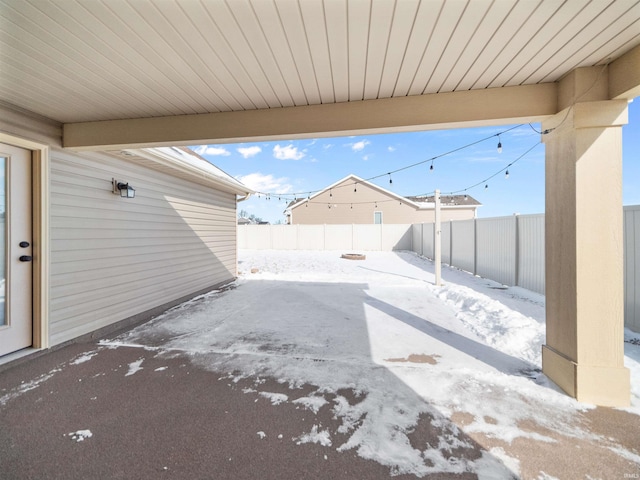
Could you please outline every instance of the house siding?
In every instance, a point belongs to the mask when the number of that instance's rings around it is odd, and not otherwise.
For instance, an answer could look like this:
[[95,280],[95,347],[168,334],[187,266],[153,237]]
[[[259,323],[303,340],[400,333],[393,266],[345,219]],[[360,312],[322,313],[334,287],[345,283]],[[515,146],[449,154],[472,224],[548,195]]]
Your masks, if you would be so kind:
[[[234,279],[236,272],[236,195],[222,192],[159,172],[133,162],[102,153],[74,153],[55,149],[51,151],[50,294],[50,344],[55,345],[142,313],[207,288]],[[111,178],[130,183],[136,190],[135,199],[125,199],[111,193]]]
[[[414,206],[406,202],[393,197],[366,184],[360,183],[354,186],[354,180],[349,178],[327,191],[323,192],[314,197],[308,202],[302,202],[292,208],[291,224],[304,224],[308,225],[329,224],[333,225],[344,224],[374,224],[374,212],[382,212],[382,224],[399,224],[428,223],[434,221],[435,209],[418,209]],[[475,217],[475,207],[465,207],[448,208],[443,204],[442,211],[442,221],[471,219]]]

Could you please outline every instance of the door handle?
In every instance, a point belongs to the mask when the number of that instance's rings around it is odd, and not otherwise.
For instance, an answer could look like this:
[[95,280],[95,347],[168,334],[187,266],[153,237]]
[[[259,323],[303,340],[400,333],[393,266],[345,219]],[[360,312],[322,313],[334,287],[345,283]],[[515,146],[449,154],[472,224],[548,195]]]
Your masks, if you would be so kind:
[[24,262],[31,262],[32,260],[32,256],[24,255],[19,257],[19,261]]

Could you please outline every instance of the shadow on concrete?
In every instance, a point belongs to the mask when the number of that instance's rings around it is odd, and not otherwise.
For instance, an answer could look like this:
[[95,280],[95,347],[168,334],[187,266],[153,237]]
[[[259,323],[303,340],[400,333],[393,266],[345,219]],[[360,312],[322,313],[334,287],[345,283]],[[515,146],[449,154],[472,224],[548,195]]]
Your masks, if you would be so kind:
[[[0,373],[0,455],[3,479],[43,478],[56,479],[119,478],[330,479],[380,479],[400,471],[357,456],[357,449],[337,450],[354,432],[340,429],[342,422],[334,410],[338,396],[355,406],[378,391],[361,392],[361,386],[374,384],[389,397],[382,407],[394,411],[404,408],[415,423],[408,426],[388,426],[395,435],[405,436],[415,450],[439,449],[444,458],[473,462],[481,457],[507,472],[499,461],[388,370],[373,362],[364,306],[376,308],[463,351],[475,352],[481,360],[501,370],[511,359],[368,296],[366,284],[256,281],[176,307],[155,320],[111,339],[109,346],[93,342],[71,345]],[[297,441],[316,424],[332,432],[332,447]],[[316,412],[302,408],[292,400],[309,395],[323,395],[327,403]],[[354,425],[372,428],[371,423],[384,420],[369,410]],[[259,392],[287,394],[288,400],[276,406]],[[476,478],[475,473],[449,474],[440,472],[423,478]],[[298,380],[328,378],[329,386],[311,381],[292,387],[281,379]],[[79,441],[82,431],[91,431],[91,436]],[[393,478],[416,478],[412,475],[399,475]],[[294,372],[309,372],[298,379]]]

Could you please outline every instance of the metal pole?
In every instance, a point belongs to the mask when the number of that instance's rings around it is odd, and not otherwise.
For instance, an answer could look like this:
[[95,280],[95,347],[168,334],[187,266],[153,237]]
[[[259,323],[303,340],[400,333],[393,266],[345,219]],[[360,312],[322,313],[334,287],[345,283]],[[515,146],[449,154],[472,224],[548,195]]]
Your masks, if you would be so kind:
[[441,231],[441,215],[440,194],[440,190],[436,189],[435,192],[435,206],[434,245],[435,276],[435,284],[438,286],[442,285],[441,278],[441,242],[442,238]]

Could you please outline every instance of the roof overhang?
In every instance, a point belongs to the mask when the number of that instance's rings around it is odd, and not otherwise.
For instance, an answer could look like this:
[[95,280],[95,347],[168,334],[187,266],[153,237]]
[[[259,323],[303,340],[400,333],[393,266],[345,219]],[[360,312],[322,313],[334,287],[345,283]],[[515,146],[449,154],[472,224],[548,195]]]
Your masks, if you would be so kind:
[[289,107],[273,109],[103,121],[65,124],[63,128],[63,147],[75,149],[100,150],[125,147],[237,143],[243,142],[401,132],[523,123],[540,121],[558,112],[558,86],[554,83],[489,89],[329,104]]
[[207,0],[187,2],[121,0],[114,2],[32,0],[2,0],[0,101],[62,124],[62,145],[71,149],[101,150],[302,138],[466,127],[540,121],[561,111],[570,99],[561,88],[565,79],[580,68],[593,69],[607,79],[598,100],[628,100],[640,95],[640,3],[636,0],[615,0],[590,2],[493,0],[454,1],[438,0],[374,1],[312,0],[284,2]]
[[180,178],[236,195],[247,196],[255,192],[195,154],[191,155],[192,159],[189,158],[189,154],[185,155],[178,152],[172,153],[170,148],[146,148],[142,149],[128,149],[109,153],[146,166],[155,170],[164,172],[174,177]]

